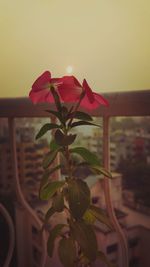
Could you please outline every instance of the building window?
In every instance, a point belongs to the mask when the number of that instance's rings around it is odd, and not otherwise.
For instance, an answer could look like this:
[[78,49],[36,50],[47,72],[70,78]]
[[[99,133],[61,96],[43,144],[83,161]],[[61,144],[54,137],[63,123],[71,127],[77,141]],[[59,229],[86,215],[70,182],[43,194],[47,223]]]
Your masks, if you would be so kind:
[[33,250],[33,257],[35,262],[39,262],[41,257],[41,253],[37,250],[37,247],[36,249],[34,245]]
[[135,257],[131,259],[129,265],[129,267],[139,267],[139,258],[138,258]]
[[137,246],[139,242],[139,238],[137,237],[130,239],[129,242],[129,247],[132,248]]
[[107,247],[107,253],[109,254],[117,251],[118,250],[118,246],[115,242],[115,244],[113,244]]
[[25,168],[32,168],[34,166],[31,164],[27,164],[26,163]]
[[32,233],[33,235],[37,235],[39,232],[37,228],[33,226],[32,227]]
[[92,204],[97,204],[99,200],[99,197],[98,196],[94,196],[93,198],[92,196]]

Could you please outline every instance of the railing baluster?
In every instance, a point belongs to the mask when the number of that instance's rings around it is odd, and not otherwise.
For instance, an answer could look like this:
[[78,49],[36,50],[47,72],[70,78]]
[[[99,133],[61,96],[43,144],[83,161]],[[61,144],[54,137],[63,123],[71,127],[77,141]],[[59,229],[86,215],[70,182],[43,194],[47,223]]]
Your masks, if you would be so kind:
[[[129,262],[128,261],[128,247],[126,239],[123,231],[119,224],[115,214],[114,211],[112,203],[110,194],[110,190],[109,179],[106,177],[104,177],[104,190],[106,203],[106,207],[108,212],[108,214],[112,222],[117,234],[120,239],[121,255],[120,259],[121,263],[120,266],[123,267],[128,267]],[[104,167],[109,170],[110,166],[109,146],[109,123],[109,117],[104,116],[103,119],[103,153],[104,163]]]
[[15,232],[13,222],[10,215],[9,214],[5,207],[0,203],[0,211],[4,217],[9,227],[9,240],[10,240],[7,254],[3,267],[9,267],[10,265],[11,259],[13,254],[15,243]]
[[[35,212],[34,211],[29,205],[25,199],[22,193],[19,180],[18,172],[17,157],[16,147],[15,130],[15,123],[13,118],[9,118],[8,122],[9,122],[10,143],[11,147],[12,159],[13,172],[15,183],[15,188],[18,202],[20,203],[35,221],[39,227],[40,230],[42,227],[42,223]],[[41,261],[39,264],[40,267],[44,267],[45,265],[47,253],[46,252],[46,240],[45,231],[43,231],[42,234],[42,246],[43,244],[42,250],[42,254]]]

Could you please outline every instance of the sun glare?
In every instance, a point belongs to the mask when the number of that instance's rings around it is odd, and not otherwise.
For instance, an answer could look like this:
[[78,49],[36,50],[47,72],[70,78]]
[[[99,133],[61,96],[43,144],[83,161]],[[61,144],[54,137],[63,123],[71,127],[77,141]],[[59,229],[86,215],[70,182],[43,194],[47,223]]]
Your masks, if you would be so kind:
[[73,68],[70,64],[68,67],[67,65],[66,71],[69,75],[70,74],[73,72]]

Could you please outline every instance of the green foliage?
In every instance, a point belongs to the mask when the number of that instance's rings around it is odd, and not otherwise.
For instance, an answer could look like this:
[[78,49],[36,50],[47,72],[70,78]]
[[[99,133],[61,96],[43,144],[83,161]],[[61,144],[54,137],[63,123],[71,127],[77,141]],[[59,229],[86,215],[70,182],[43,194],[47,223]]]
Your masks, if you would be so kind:
[[53,207],[50,207],[46,213],[45,218],[45,223],[47,223],[49,219],[55,212],[55,211]]
[[93,153],[91,152],[87,149],[83,147],[77,147],[70,150],[71,153],[75,153],[79,155],[88,163],[92,165],[99,165],[99,160],[97,156]]
[[60,130],[57,130],[55,133],[55,139],[56,143],[60,146],[66,146],[71,145],[74,141],[76,137],[76,134],[71,134],[67,135],[63,134]]
[[63,117],[65,122],[66,121],[69,113],[68,108],[66,106],[62,106],[62,119]]
[[48,168],[55,159],[59,150],[59,149],[55,150],[54,150],[47,153],[43,160],[43,167],[44,169]]
[[87,121],[76,121],[78,122],[73,122],[70,126],[72,129],[74,127],[87,125],[88,126],[96,126],[100,127],[101,126]]
[[90,209],[87,209],[84,214],[83,216],[83,220],[89,224],[94,224],[96,220],[96,218],[92,213]]
[[61,165],[58,165],[53,168],[49,170],[50,169],[46,170],[45,171],[41,180],[40,187],[39,191],[41,191],[41,188],[45,185],[46,185],[50,176],[56,171],[61,168]]
[[89,166],[91,170],[95,172],[97,174],[102,174],[107,177],[110,178],[112,178],[112,174],[107,170],[105,168],[101,167],[98,165],[92,165],[94,166]]
[[47,200],[51,198],[56,192],[58,189],[62,188],[65,183],[65,181],[55,181],[48,183],[44,188],[43,186],[40,192],[40,198],[43,200]]
[[43,136],[46,132],[53,129],[60,128],[60,125],[59,125],[52,123],[46,123],[46,124],[42,126],[40,130],[36,136],[36,139],[38,139]]
[[61,262],[62,262],[63,266],[68,267],[75,267],[76,252],[76,248],[74,240],[71,238],[62,238],[59,243],[58,250],[59,257]]
[[72,214],[74,218],[78,219],[82,217],[88,207],[89,207],[90,203],[90,191],[87,185],[84,181],[80,180],[70,180],[68,184],[68,201],[71,213]]
[[95,205],[90,205],[89,209],[88,209],[84,215],[83,219],[84,217],[85,221],[88,213],[89,217],[91,216],[92,219],[93,217],[93,223],[96,219],[97,220],[104,224],[109,228],[112,230],[113,230],[113,227],[111,222],[109,218],[103,210],[98,207],[94,206]]
[[55,89],[52,87],[51,86],[51,91],[55,101],[55,104],[59,113],[60,113],[61,118],[62,116],[61,117],[62,112],[61,114],[62,111],[62,108],[59,96]]
[[52,257],[54,248],[55,239],[61,234],[62,230],[65,226],[65,224],[58,224],[50,231],[48,240],[47,245],[47,251],[49,256]]
[[61,150],[61,146],[56,143],[55,139],[52,139],[51,143],[50,141],[50,149],[51,151],[58,150],[58,149]]
[[82,120],[87,121],[92,121],[93,119],[90,115],[84,112],[78,111],[74,112],[76,113],[72,113],[71,112],[70,117],[74,117],[73,118]]
[[97,255],[97,242],[96,237],[94,231],[91,226],[87,224],[82,221],[77,221],[75,222],[71,222],[71,226],[72,232],[74,238],[78,243],[82,250],[84,254],[91,262],[95,260]]
[[62,212],[64,208],[64,195],[62,190],[60,193],[59,191],[56,195],[56,196],[53,197],[52,205],[53,209],[57,212]]
[[[76,140],[76,134],[71,134],[70,132],[74,127],[83,126],[100,126],[92,122],[92,117],[88,114],[77,110],[79,103],[69,109],[61,104],[58,93],[52,85],[51,91],[55,101],[56,110],[47,110],[47,112],[56,117],[59,121],[60,125],[53,123],[48,123],[42,126],[35,139],[41,138],[48,130],[56,129],[52,140],[50,143],[50,150],[43,159],[43,163],[44,173],[40,183],[39,196],[42,200],[50,200],[50,207],[47,211],[45,216],[44,225],[48,223],[49,219],[56,213],[66,212],[66,224],[56,224],[50,231],[47,246],[47,251],[49,256],[52,257],[56,239],[59,238],[58,249],[58,254],[61,262],[64,267],[76,267],[80,264],[85,267],[95,261],[97,257],[110,267],[113,267],[102,252],[98,251],[98,247],[93,225],[96,220],[104,224],[112,230],[113,228],[108,216],[99,208],[91,204],[90,190],[87,184],[83,180],[75,179],[77,168],[86,164],[90,170],[97,174],[102,174],[112,179],[111,173],[102,167],[99,166],[100,162],[98,157],[87,149],[83,147],[78,147],[70,149],[69,146]],[[58,165],[50,168],[59,152],[61,152],[64,160],[64,168],[67,172],[67,174],[64,181],[54,181],[50,180],[54,172],[61,169],[62,165]],[[84,163],[76,164],[72,159],[75,153],[76,154],[81,157]],[[77,121],[73,121],[75,118]]]
[[44,110],[47,112],[53,115],[54,116],[62,123],[65,122],[63,120],[60,112],[52,110]]

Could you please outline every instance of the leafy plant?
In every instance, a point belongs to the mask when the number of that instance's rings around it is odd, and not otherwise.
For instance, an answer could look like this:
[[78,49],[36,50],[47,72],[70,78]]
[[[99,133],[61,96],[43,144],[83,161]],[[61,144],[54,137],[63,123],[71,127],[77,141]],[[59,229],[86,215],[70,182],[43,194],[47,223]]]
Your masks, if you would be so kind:
[[[82,87],[74,76],[59,79],[52,79],[49,73],[45,72],[42,77],[41,75],[33,85],[30,95],[33,102],[41,102],[44,100],[51,99],[47,102],[55,102],[56,110],[47,110],[48,114],[51,114],[57,118],[57,123],[49,123],[42,126],[36,137],[37,139],[42,137],[48,131],[55,130],[50,146],[50,151],[44,156],[43,165],[44,173],[41,182],[39,192],[39,197],[43,200],[50,200],[51,204],[45,216],[45,225],[51,219],[54,214],[65,212],[65,224],[58,223],[50,230],[47,245],[48,256],[52,257],[56,240],[58,240],[58,254],[63,267],[90,266],[98,257],[109,266],[112,266],[104,254],[99,249],[94,228],[94,224],[96,220],[104,224],[112,230],[112,225],[107,215],[99,208],[92,204],[90,190],[86,182],[80,179],[76,176],[74,171],[79,165],[73,160],[73,156],[77,154],[81,159],[81,163],[86,164],[91,171],[95,173],[104,175],[111,179],[111,174],[100,165],[98,157],[86,148],[82,147],[72,147],[77,134],[71,134],[72,128],[82,125],[97,126],[92,121],[92,117],[87,113],[78,111],[79,106],[86,106],[89,100],[88,107],[97,107],[97,102],[100,104],[108,103],[99,95],[92,92],[84,80]],[[54,166],[55,159],[60,153],[64,160],[66,172],[65,178],[58,181],[51,180],[54,172],[62,168],[61,164]],[[68,102],[68,97],[74,104],[68,109],[63,103]],[[72,89],[80,85],[82,90],[78,94],[79,88],[73,94]],[[70,89],[71,95],[64,93],[64,88],[68,90],[68,85]],[[43,94],[37,96],[38,92],[43,90]],[[61,87],[58,86],[61,82]]]

